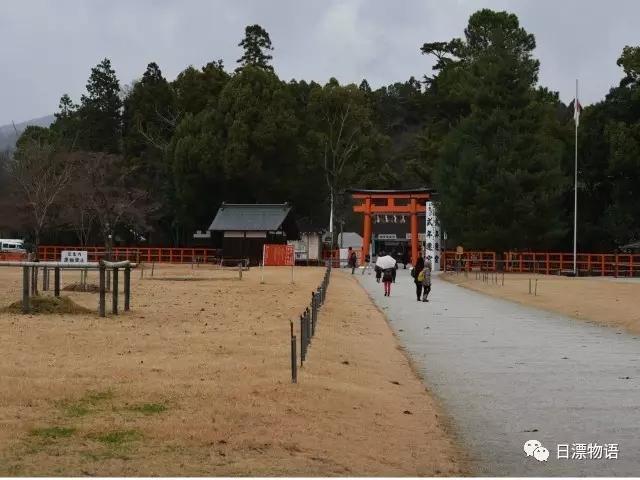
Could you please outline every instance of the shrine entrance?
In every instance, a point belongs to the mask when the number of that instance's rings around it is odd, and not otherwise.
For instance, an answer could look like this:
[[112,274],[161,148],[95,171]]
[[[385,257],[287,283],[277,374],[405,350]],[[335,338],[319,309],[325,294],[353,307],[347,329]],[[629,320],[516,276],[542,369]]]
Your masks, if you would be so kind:
[[426,202],[432,199],[433,190],[425,188],[406,190],[370,190],[352,189],[348,191],[352,196],[354,203],[353,212],[363,214],[363,235],[362,258],[369,254],[369,248],[371,243],[373,225],[394,223],[401,224],[407,224],[409,232],[405,237],[410,240],[411,263],[415,263],[420,252],[419,243],[419,216],[425,217]]

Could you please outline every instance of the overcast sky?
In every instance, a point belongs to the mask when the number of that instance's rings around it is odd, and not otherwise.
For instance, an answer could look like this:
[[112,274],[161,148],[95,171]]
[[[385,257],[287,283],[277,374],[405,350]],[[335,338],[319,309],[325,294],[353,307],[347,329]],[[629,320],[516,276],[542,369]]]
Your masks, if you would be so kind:
[[46,115],[56,111],[60,96],[67,91],[77,103],[84,90],[90,68],[106,56],[111,59],[122,86],[140,77],[148,62],[157,61],[166,77],[172,79],[189,64],[199,67],[209,61],[221,58],[231,71],[241,54],[238,44],[247,24],[260,23],[270,34],[275,50],[273,64],[282,79],[303,79],[324,82],[334,75],[340,82],[358,82],[365,77],[373,88],[430,72],[431,60],[421,55],[419,49],[424,42],[443,41],[462,35],[470,13],[485,7],[517,13],[521,23],[537,40],[536,56],[541,60],[540,83],[559,93],[566,103],[573,98],[576,77],[580,79],[580,98],[583,105],[598,101],[622,76],[616,61],[624,45],[640,45],[640,0],[598,0],[315,0],[232,0],[146,1],[104,0],[1,0],[0,6],[0,125]]

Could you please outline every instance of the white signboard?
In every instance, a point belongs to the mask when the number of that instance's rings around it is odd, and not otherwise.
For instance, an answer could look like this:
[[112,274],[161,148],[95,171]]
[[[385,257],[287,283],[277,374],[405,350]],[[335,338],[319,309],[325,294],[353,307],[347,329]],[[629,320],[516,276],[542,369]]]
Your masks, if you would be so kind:
[[69,251],[63,250],[61,253],[61,263],[88,263],[88,251]]
[[426,202],[426,221],[425,244],[425,259],[431,262],[433,271],[439,271],[440,267],[441,245],[441,239],[440,226],[437,220],[435,208],[433,202]]

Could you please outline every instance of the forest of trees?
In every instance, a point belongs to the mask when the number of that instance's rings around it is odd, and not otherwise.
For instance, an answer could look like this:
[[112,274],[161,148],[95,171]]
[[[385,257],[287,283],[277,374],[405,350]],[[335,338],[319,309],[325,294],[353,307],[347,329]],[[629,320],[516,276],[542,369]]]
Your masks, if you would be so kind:
[[[365,79],[358,85],[342,85],[333,78],[325,85],[301,80],[282,81],[270,63],[275,51],[267,32],[258,25],[248,26],[240,45],[244,52],[234,69],[226,68],[221,61],[213,61],[200,68],[188,67],[170,82],[156,63],[150,63],[138,81],[123,89],[108,58],[92,68],[85,93],[76,104],[68,95],[62,96],[55,122],[49,128],[29,127],[21,137],[14,152],[0,166],[0,230],[31,234],[31,240],[56,241],[73,234],[81,242],[105,242],[112,236],[123,241],[184,246],[195,230],[207,227],[221,202],[291,202],[298,217],[323,226],[328,225],[330,202],[335,201],[337,220],[349,220],[348,199],[342,193],[345,188],[407,188],[427,186],[437,189],[440,215],[449,237],[467,248],[557,250],[570,250],[572,235],[574,125],[573,104],[563,105],[557,93],[539,85],[534,36],[523,29],[514,14],[482,10],[472,15],[462,37],[423,45],[421,52],[436,59],[433,72],[373,90]],[[622,68],[620,83],[599,102],[582,110],[579,132],[579,251],[608,251],[640,236],[640,47],[625,47],[616,63]]]

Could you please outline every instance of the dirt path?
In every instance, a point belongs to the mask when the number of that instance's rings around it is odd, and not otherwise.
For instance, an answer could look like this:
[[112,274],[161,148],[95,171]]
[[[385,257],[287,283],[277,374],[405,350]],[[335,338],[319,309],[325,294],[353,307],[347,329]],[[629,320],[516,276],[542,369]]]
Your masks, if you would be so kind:
[[[121,476],[172,475],[448,475],[461,473],[459,456],[437,417],[436,407],[410,368],[384,318],[353,279],[339,271],[334,275],[307,364],[299,372],[299,385],[290,384],[289,355],[289,323],[307,306],[311,292],[320,282],[323,269],[297,269],[295,284],[291,286],[289,269],[268,269],[262,285],[259,271],[251,270],[239,281],[234,274],[177,267],[159,267],[153,280],[134,275],[132,312],[103,320],[94,315],[60,316],[28,316],[0,313],[0,383],[0,475],[116,475]],[[19,271],[0,270],[0,307],[18,299]],[[96,295],[72,292],[70,296],[85,307],[96,308]],[[63,285],[77,279],[63,277]]]
[[[632,333],[640,333],[640,311],[637,307],[640,296],[640,279],[620,279],[595,277],[583,278],[571,278],[549,275],[505,274],[504,285],[502,285],[502,274],[498,274],[497,281],[483,282],[481,278],[477,280],[475,272],[470,272],[467,276],[451,274],[443,275],[443,279],[472,290],[535,307],[608,326],[623,328]],[[531,278],[533,291],[537,280],[537,295],[529,294],[529,282]]]

